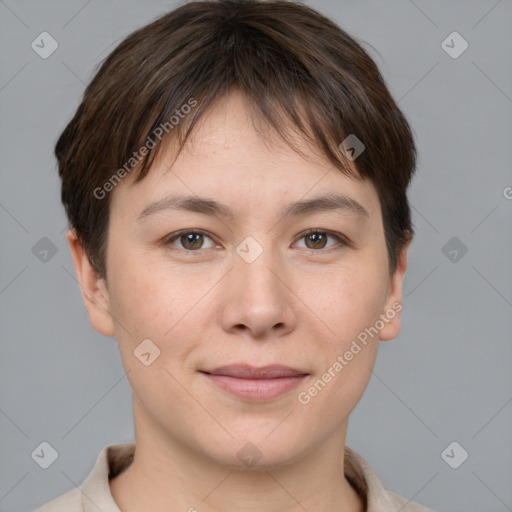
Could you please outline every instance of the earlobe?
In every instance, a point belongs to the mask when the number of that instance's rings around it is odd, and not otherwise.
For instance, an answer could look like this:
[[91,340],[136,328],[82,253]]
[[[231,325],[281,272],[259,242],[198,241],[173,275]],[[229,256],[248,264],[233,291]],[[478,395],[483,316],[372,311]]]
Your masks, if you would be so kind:
[[110,310],[110,306],[108,292],[103,279],[100,278],[92,266],[84,249],[76,234],[75,228],[71,228],[67,233],[66,237],[70,247],[75,269],[81,292],[83,301],[88,312],[91,324],[97,331],[106,336],[114,336],[115,332],[114,325]]
[[384,326],[379,335],[380,341],[387,341],[393,339],[399,334],[401,326],[400,318],[402,307],[402,297],[403,281],[407,265],[407,252],[410,242],[409,240],[401,250],[396,271],[390,278],[389,290],[384,309],[381,316],[384,322]]

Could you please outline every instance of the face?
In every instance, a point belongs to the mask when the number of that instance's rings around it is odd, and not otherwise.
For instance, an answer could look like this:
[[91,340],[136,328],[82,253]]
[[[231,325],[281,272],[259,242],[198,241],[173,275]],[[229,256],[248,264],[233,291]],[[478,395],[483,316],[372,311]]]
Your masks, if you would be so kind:
[[[222,464],[242,466],[245,455],[261,458],[259,464],[272,466],[289,463],[335,439],[344,438],[348,416],[361,397],[369,381],[379,340],[391,339],[398,333],[402,280],[406,262],[404,249],[397,272],[390,276],[378,196],[371,182],[350,179],[302,141],[306,158],[295,152],[275,134],[270,144],[258,135],[246,113],[242,99],[233,92],[203,119],[171,168],[172,147],[163,151],[146,178],[136,186],[130,174],[112,191],[107,255],[107,285],[95,275],[76,240],[68,234],[81,284],[90,291],[83,296],[94,328],[108,336],[116,335],[124,367],[133,391],[136,433],[186,448]],[[219,378],[205,373],[226,365],[244,364],[259,368],[271,365],[291,367],[300,376],[255,380],[226,376]],[[196,200],[179,204],[175,199],[186,197]]]

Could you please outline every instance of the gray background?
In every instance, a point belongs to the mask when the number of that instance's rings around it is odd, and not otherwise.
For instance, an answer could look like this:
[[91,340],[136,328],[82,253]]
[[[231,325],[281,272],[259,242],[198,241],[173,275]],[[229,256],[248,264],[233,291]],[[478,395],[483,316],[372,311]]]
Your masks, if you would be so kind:
[[[383,343],[369,388],[351,418],[347,443],[367,459],[387,487],[438,511],[493,512],[512,510],[512,321],[511,252],[512,182],[512,0],[446,1],[437,0],[343,1],[308,1],[366,44],[415,131],[420,154],[418,171],[410,190],[417,235],[410,249],[404,294],[403,330],[397,339]],[[0,511],[29,511],[83,481],[104,445],[133,441],[131,395],[114,338],[105,338],[91,328],[82,302],[65,236],[66,219],[60,201],[60,185],[52,153],[55,140],[77,107],[86,83],[92,78],[94,67],[131,31],[178,4],[168,1],[24,1],[0,0],[1,75],[0,79],[1,153],[0,219],[2,234],[0,277],[1,330]],[[30,454],[44,440],[58,451],[58,459],[45,471],[35,463]],[[59,47],[48,59],[41,59],[30,44],[44,30],[57,39]],[[467,461],[453,470],[440,455],[455,440],[470,454]],[[455,30],[470,44],[463,54],[453,59],[440,44]],[[50,238],[58,252],[42,261],[31,250],[44,237]],[[453,246],[442,249],[452,237],[458,237]],[[469,250],[461,258],[462,243]]]

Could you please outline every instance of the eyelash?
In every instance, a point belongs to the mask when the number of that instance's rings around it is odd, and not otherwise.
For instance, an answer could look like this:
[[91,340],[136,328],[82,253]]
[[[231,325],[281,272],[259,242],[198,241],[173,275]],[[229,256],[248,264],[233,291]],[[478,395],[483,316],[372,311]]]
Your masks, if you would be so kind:
[[[351,247],[352,245],[350,241],[344,236],[338,233],[333,232],[316,228],[313,228],[305,231],[298,236],[297,240],[301,240],[307,236],[314,234],[324,234],[337,240],[338,244],[330,247],[317,249],[305,248],[305,250],[316,253],[321,252],[328,252],[345,247]],[[173,234],[163,240],[164,246],[168,247],[176,240],[177,240],[182,236],[188,234],[199,234],[209,238],[214,242],[215,242],[209,233],[200,229],[192,229],[188,230],[183,230]],[[207,249],[188,250],[183,248],[176,247],[170,250],[176,249],[188,253],[199,253]]]

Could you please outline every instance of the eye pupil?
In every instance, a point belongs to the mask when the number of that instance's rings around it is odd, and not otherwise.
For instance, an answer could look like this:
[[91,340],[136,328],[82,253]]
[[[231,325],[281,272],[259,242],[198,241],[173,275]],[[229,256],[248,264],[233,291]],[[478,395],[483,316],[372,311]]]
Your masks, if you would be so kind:
[[313,246],[312,248],[316,248],[320,247],[322,248],[325,246],[326,236],[324,233],[313,233],[307,236],[307,241],[309,241],[305,244],[309,247],[308,242],[312,240]]
[[[182,235],[182,242],[184,247],[191,249],[197,249],[201,247],[202,243],[202,239],[203,235],[199,233],[188,233],[190,234]],[[183,240],[185,240],[185,243],[183,243]]]

